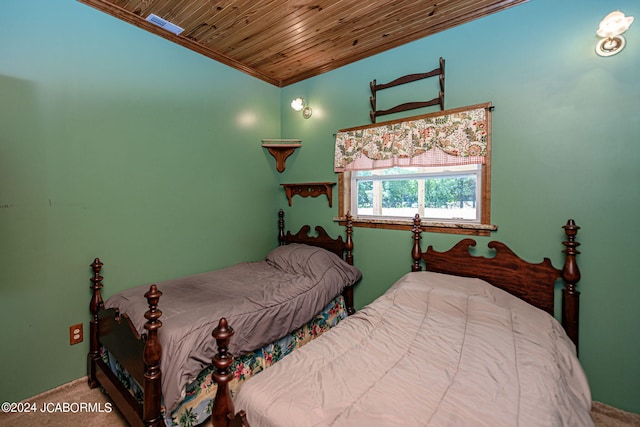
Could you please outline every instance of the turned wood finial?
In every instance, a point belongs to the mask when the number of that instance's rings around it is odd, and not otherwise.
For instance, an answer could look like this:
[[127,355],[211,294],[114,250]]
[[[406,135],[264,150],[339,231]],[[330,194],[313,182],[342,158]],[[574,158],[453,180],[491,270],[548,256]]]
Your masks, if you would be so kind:
[[579,297],[580,293],[576,288],[576,283],[580,280],[581,276],[577,263],[576,255],[580,253],[577,248],[581,244],[575,241],[576,236],[580,227],[576,225],[574,219],[569,219],[566,225],[562,226],[568,239],[562,243],[566,249],[562,251],[565,253],[565,262],[562,271],[562,277],[565,283],[562,293],[562,324],[567,333],[578,349],[578,344],[579,332],[578,328],[579,320]]
[[101,290],[103,286],[102,282],[103,278],[100,273],[103,265],[99,258],[95,258],[93,263],[90,265],[92,269],[93,273],[93,277],[89,278],[93,285],[90,286],[93,291],[93,295],[90,304],[90,310],[93,316],[97,316],[97,312],[103,307],[103,301],[101,295]]
[[217,388],[211,417],[213,426],[218,427],[227,426],[230,418],[234,416],[234,408],[228,385],[235,375],[229,370],[234,360],[228,349],[230,340],[234,333],[233,329],[229,326],[226,318],[221,318],[217,327],[213,330],[212,335],[216,340],[218,351],[213,358],[214,371],[212,377],[217,384]]
[[421,253],[420,242],[422,229],[421,226],[421,220],[419,214],[416,214],[413,220],[413,225],[412,229],[413,237],[414,241],[412,251],[412,258],[413,260],[412,271],[422,271],[421,260]]
[[575,289],[575,284],[580,280],[581,276],[576,260],[576,255],[580,253],[577,248],[581,244],[575,241],[577,233],[580,227],[576,225],[574,220],[570,218],[565,226],[562,226],[568,239],[562,243],[567,248],[563,251],[566,255],[563,271],[563,277],[571,289]]
[[145,396],[157,395],[157,399],[153,399],[154,405],[149,405],[145,404],[143,410],[143,418],[146,425],[160,425],[161,417],[160,394],[161,396],[161,378],[160,361],[162,354],[162,350],[158,336],[158,329],[163,325],[159,319],[163,313],[158,308],[159,299],[162,294],[158,289],[156,285],[152,284],[149,290],[144,295],[148,302],[149,310],[143,315],[147,320],[144,325],[144,329],[148,331],[143,353],[143,360],[145,365],[144,380],[144,392]]
[[353,228],[352,217],[350,213],[351,212],[347,212],[346,217],[346,240],[345,247],[346,253],[345,260],[348,264],[353,265],[354,260],[353,259],[353,248],[354,246],[352,236],[353,232]]
[[161,317],[162,313],[157,307],[158,307],[159,300],[162,295],[162,292],[158,290],[157,286],[154,284],[152,284],[149,290],[144,295],[148,302],[149,310],[145,312],[144,316],[147,320],[144,327],[150,332],[155,331],[163,324],[158,320]]
[[279,245],[284,245],[285,243],[284,220],[284,212],[281,208],[278,213],[279,218],[278,221],[278,227],[279,231],[278,238]]
[[[148,331],[148,335],[146,340],[143,358],[146,365],[151,366],[157,366],[161,356],[161,348],[157,334],[159,329],[162,325],[162,323],[159,319],[163,313],[158,308],[159,299],[162,294],[158,289],[156,285],[152,284],[149,290],[144,295],[148,302],[149,310],[145,312],[144,316],[147,320],[144,325],[144,329]],[[152,372],[155,373],[155,368]]]

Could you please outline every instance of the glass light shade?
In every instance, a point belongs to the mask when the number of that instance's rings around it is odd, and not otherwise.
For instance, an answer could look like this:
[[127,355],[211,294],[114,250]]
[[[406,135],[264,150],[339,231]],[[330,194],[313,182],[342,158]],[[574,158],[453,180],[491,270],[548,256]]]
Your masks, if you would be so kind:
[[612,38],[620,35],[627,31],[634,19],[634,17],[625,17],[624,13],[618,11],[614,11],[609,14],[602,20],[596,33],[599,36],[605,38]]
[[292,100],[291,104],[291,108],[296,111],[301,111],[304,107],[304,99],[301,97],[300,97],[293,100]]
[[306,119],[310,118],[312,114],[312,110],[311,107],[305,107],[303,110],[303,117]]
[[605,57],[614,55],[621,51],[626,46],[626,40],[621,34],[628,30],[635,17],[626,17],[621,11],[614,11],[609,14],[602,20],[596,33],[596,34],[602,38],[596,45],[595,51],[599,55]]

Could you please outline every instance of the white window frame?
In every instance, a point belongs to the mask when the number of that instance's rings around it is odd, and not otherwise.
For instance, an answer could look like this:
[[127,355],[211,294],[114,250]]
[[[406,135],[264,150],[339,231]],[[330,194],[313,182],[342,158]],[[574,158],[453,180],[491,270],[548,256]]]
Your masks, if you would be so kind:
[[[357,218],[370,219],[379,219],[392,220],[396,218],[403,218],[403,216],[393,215],[374,214],[370,215],[360,213],[357,211],[358,201],[358,192],[354,190],[357,189],[359,181],[373,181],[375,189],[375,183],[379,182],[397,180],[418,180],[418,194],[416,194],[418,200],[424,200],[424,188],[420,191],[421,184],[425,179],[432,178],[442,178],[466,176],[471,176],[475,175],[476,183],[476,190],[475,199],[476,205],[474,218],[438,218],[425,215],[425,207],[423,203],[419,203],[412,215],[419,214],[422,220],[434,222],[452,222],[454,223],[462,221],[472,223],[481,223],[482,201],[482,175],[481,165],[466,165],[461,166],[423,168],[419,168],[421,171],[388,175],[379,173],[380,170],[372,170],[372,175],[362,176],[358,176],[357,172],[350,173],[350,188],[354,189],[351,194],[350,206],[352,206],[351,210]],[[378,200],[382,195],[374,190],[373,198],[374,210],[382,211],[382,200]]]
[[[440,219],[421,218],[422,228],[427,231],[456,234],[463,234],[489,236],[491,231],[497,231],[497,226],[490,223],[490,160],[481,165],[478,172],[479,184],[476,188],[479,218],[474,220]],[[391,217],[360,215],[355,215],[356,209],[351,206],[357,207],[356,192],[352,190],[356,180],[353,176],[353,172],[346,171],[338,174],[339,204],[339,215],[335,220],[344,221],[346,214],[351,213],[353,225],[359,227],[395,229],[410,229],[413,224],[413,217]],[[395,178],[402,175],[391,175]],[[442,175],[451,175],[449,172]]]

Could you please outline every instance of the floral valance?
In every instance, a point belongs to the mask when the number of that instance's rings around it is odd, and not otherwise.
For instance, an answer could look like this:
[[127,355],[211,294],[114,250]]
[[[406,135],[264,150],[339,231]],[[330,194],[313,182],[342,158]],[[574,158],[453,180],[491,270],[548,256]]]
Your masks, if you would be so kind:
[[342,172],[346,170],[366,170],[400,166],[435,166],[469,164],[483,164],[488,153],[489,137],[490,103],[414,117],[407,119],[368,126],[342,130],[337,133],[335,149],[335,172]]

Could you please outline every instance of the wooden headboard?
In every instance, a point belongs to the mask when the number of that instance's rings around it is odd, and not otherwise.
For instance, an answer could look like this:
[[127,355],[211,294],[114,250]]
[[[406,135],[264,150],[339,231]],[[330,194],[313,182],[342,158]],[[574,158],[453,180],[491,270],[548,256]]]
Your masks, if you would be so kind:
[[321,247],[343,258],[348,264],[353,265],[353,242],[352,238],[353,228],[351,215],[347,213],[345,229],[346,241],[340,235],[335,239],[330,236],[322,226],[315,226],[316,236],[309,236],[310,226],[305,224],[295,235],[288,231],[285,234],[284,227],[284,213],[281,209],[279,212],[279,231],[278,240],[280,245],[295,243],[299,243]]
[[[322,226],[315,226],[316,236],[309,236],[310,226],[305,224],[295,235],[288,231],[285,234],[284,227],[284,211],[280,209],[279,214],[278,226],[279,230],[278,239],[280,245],[284,245],[294,243],[300,243],[323,248],[337,255],[350,265],[354,264],[353,251],[354,246],[352,236],[353,230],[351,214],[347,214],[345,227],[346,241],[340,235],[335,239],[330,236]],[[354,292],[353,285],[345,288],[343,293],[348,315],[355,314],[354,299]]]
[[438,252],[430,245],[423,254],[420,243],[422,229],[420,217],[416,214],[412,231],[414,239],[412,253],[413,262],[412,271],[421,271],[423,262],[427,271],[449,274],[458,276],[480,278],[553,315],[554,310],[555,283],[559,278],[564,281],[562,304],[562,324],[571,339],[578,347],[579,295],[575,284],[581,279],[576,257],[579,252],[576,248],[581,244],[574,240],[579,228],[571,218],[564,227],[567,240],[563,242],[565,261],[562,269],[555,268],[548,257],[538,264],[529,263],[518,256],[504,243],[493,241],[488,243],[488,247],[496,254],[492,258],[470,255],[469,248],[476,246],[475,240],[467,238],[462,240],[446,252]]

